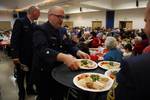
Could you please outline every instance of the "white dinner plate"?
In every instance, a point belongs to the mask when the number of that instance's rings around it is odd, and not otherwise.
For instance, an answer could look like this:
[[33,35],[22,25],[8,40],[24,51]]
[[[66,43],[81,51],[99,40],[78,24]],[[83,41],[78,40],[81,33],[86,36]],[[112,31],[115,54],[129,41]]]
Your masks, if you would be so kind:
[[[112,86],[114,81],[109,77],[99,73],[83,73],[78,75],[77,75],[73,78],[73,82],[75,85],[76,86],[81,89],[85,91],[96,92],[101,92],[109,90]],[[91,75],[93,75],[97,77],[98,75],[98,78],[99,76],[98,81],[92,81],[93,84],[97,84],[95,85],[92,85],[93,87],[97,87],[99,86],[95,86],[98,85],[102,86],[99,88],[91,88],[87,87],[87,83],[88,85],[91,81],[92,80]],[[107,82],[102,81],[105,80],[106,81],[107,79]]]
[[119,62],[111,61],[101,61],[98,63],[99,64],[97,65],[103,69],[107,70],[114,69],[120,69],[120,63]]
[[97,63],[89,59],[79,59],[78,58],[79,62],[80,66],[79,64],[80,69],[94,69],[98,67]]

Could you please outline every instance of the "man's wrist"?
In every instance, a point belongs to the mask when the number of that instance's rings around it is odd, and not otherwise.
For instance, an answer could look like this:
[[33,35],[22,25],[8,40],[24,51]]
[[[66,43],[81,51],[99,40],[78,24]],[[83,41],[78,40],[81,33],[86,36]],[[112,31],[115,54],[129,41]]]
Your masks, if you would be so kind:
[[65,58],[66,54],[60,53],[57,55],[57,60],[63,62]]

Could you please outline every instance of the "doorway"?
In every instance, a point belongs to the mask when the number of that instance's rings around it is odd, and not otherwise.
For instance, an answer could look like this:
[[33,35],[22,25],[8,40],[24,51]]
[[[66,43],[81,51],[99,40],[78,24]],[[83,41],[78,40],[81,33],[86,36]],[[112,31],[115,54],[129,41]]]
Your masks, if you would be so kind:
[[123,29],[124,28],[128,29],[126,30],[131,30],[133,25],[133,22],[131,21],[120,21],[119,24],[119,28]]
[[92,28],[93,30],[99,28],[103,27],[102,26],[102,21],[92,21]]

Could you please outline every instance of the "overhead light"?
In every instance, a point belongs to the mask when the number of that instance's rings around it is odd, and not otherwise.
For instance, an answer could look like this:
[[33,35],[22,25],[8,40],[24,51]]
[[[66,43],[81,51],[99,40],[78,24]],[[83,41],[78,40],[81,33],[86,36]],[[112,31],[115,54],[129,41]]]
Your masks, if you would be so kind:
[[80,12],[82,12],[82,7],[80,7]]
[[136,0],[136,7],[139,7],[139,0]]
[[[54,2],[54,0],[44,0],[44,1],[34,4],[35,6],[43,6],[51,2]],[[21,10],[23,10],[30,8],[29,7],[33,5],[33,4],[27,6],[23,8],[21,8]],[[19,10],[20,10],[20,9],[19,9]]]

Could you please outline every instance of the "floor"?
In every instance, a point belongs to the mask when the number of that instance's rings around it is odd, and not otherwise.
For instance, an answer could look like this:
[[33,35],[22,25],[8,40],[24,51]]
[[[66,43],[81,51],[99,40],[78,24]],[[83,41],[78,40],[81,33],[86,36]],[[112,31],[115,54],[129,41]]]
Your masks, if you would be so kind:
[[[15,82],[15,78],[13,76],[13,72],[14,66],[11,59],[5,55],[1,50],[0,52],[0,100],[18,100],[18,94],[17,96],[18,90]],[[35,96],[26,96],[26,100],[35,100]]]

